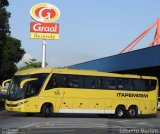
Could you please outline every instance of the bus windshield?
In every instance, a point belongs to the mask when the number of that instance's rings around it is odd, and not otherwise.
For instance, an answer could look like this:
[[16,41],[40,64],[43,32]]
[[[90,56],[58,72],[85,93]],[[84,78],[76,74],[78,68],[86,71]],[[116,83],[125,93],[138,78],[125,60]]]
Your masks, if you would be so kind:
[[[39,93],[42,86],[45,80],[48,75],[49,74],[44,73],[40,73],[42,74],[38,74],[24,75],[15,75],[12,79],[12,81],[9,86],[7,99],[13,101],[19,100],[22,99],[31,97],[37,95]],[[27,82],[21,90],[20,86],[20,83],[24,80],[29,78],[39,78],[36,80]]]

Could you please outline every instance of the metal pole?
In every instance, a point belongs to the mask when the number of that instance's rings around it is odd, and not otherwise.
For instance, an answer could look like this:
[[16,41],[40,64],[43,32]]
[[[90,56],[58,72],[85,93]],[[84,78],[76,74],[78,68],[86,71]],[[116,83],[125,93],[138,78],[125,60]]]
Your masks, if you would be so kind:
[[45,67],[46,59],[46,44],[47,44],[45,39],[43,39],[42,46],[42,65],[41,65],[43,69]]

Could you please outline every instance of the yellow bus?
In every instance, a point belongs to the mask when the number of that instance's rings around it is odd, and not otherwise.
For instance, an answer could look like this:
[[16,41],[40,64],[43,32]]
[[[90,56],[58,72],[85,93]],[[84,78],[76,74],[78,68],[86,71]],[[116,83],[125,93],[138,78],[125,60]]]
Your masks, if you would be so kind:
[[158,92],[158,81],[156,77],[146,76],[140,76],[136,75],[108,73],[104,72],[92,71],[85,70],[63,69],[41,68],[39,69],[28,70],[17,72],[11,80],[11,83],[8,90],[8,96],[5,105],[5,109],[8,111],[21,112],[25,112],[28,116],[32,116],[35,113],[41,113],[44,117],[48,117],[53,113],[83,113],[106,114],[111,114],[116,115],[119,119],[126,116],[131,117],[136,117],[141,114],[157,114]]

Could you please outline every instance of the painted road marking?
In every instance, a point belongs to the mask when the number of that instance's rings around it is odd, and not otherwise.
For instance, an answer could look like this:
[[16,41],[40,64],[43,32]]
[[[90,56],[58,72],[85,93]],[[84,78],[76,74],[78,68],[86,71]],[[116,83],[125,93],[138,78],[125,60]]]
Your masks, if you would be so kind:
[[43,127],[48,128],[52,127],[50,128],[106,128],[109,126],[106,124],[101,124],[95,123],[89,124],[91,123],[84,123],[86,124],[82,123],[84,124],[77,122],[79,123],[67,123],[67,122],[65,123],[47,122],[48,123],[44,122],[37,122],[35,123],[34,123],[27,125],[19,127],[21,128],[29,128],[33,127],[38,128]]

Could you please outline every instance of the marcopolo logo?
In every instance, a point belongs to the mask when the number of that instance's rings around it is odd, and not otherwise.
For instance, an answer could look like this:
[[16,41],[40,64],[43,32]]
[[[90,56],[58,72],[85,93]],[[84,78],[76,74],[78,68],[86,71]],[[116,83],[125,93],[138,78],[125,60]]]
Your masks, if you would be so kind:
[[30,13],[33,19],[35,19],[37,21],[44,23],[50,23],[56,21],[60,16],[60,10],[55,6],[51,4],[47,3],[42,3],[38,4],[32,7],[30,11]]

